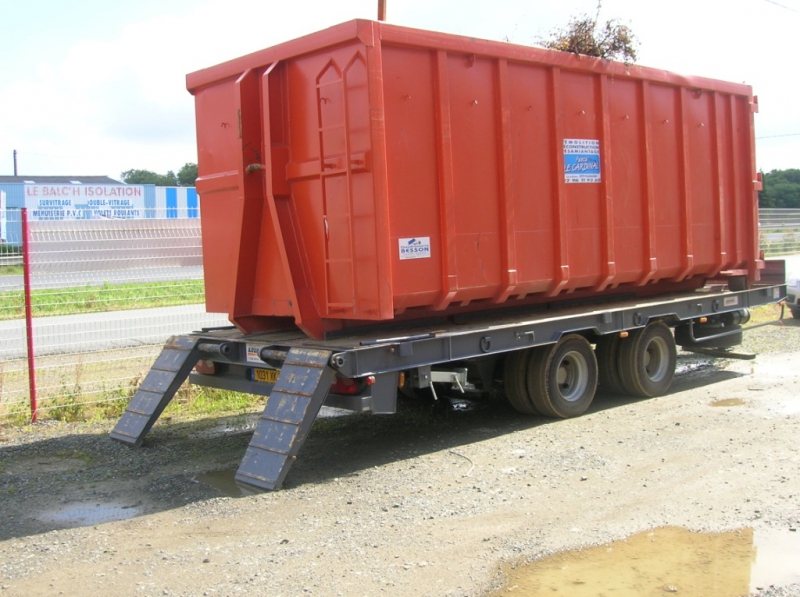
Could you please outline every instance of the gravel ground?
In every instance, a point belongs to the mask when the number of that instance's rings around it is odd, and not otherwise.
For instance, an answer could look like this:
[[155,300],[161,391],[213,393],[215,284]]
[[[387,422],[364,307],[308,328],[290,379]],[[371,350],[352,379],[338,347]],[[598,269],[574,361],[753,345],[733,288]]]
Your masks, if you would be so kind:
[[[159,421],[141,449],[129,449],[106,437],[114,422],[75,424],[47,423],[24,429],[0,428],[0,595],[311,595],[330,596],[487,595],[504,584],[503,564],[530,561],[558,552],[602,544],[656,527],[675,526],[697,531],[796,529],[800,523],[800,453],[800,322],[792,321],[748,333],[744,349],[761,352],[756,361],[715,361],[683,355],[671,394],[646,401],[599,395],[587,415],[562,422],[521,416],[499,402],[471,411],[433,414],[416,404],[391,417],[348,417],[317,423],[280,492],[231,497],[202,478],[209,471],[233,471],[245,451],[257,414],[206,419]],[[773,583],[756,592],[762,597],[800,596],[799,584]]]

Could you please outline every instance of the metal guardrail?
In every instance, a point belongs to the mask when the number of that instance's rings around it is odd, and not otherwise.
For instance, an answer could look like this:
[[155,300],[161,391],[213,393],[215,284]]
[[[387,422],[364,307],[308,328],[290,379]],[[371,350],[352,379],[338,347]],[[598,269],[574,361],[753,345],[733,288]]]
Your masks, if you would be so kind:
[[759,210],[759,226],[761,230],[772,230],[793,229],[800,234],[800,209],[789,209],[763,208]]
[[7,266],[18,266],[23,264],[23,260],[21,256],[2,256],[0,259],[0,267]]

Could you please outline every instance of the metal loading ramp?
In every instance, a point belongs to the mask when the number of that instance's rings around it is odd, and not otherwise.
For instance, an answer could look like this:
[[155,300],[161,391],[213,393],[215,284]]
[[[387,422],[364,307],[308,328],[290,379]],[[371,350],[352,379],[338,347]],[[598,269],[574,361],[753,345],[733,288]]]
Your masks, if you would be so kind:
[[192,336],[173,336],[168,340],[159,356],[136,392],[111,434],[112,438],[122,443],[136,447],[140,446],[144,438],[169,403],[200,357],[196,348],[200,339]]
[[[288,354],[235,477],[237,481],[262,489],[275,490],[280,488],[324,401],[334,377],[334,370],[328,366],[332,351],[295,347]],[[134,447],[138,447],[188,375],[207,347],[200,338],[189,336],[175,336],[169,340],[110,435],[115,440]]]
[[328,363],[333,353],[329,351],[301,348],[293,348],[289,352],[244,456],[235,476],[236,481],[264,489],[273,490],[280,488],[285,477],[313,424],[329,390],[335,373]]

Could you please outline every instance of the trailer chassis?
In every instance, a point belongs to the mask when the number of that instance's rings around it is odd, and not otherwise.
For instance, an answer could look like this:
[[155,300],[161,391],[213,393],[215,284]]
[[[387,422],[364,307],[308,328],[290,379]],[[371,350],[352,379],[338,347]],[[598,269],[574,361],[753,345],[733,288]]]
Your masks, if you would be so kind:
[[[463,388],[468,384],[464,362],[486,362],[492,364],[509,355],[575,338],[589,342],[637,333],[655,324],[688,330],[690,349],[714,356],[725,356],[728,352],[718,349],[721,337],[743,331],[737,324],[720,333],[721,321],[739,320],[753,307],[783,301],[788,293],[785,284],[764,286],[736,292],[709,288],[673,296],[511,311],[422,323],[401,331],[357,331],[355,335],[318,341],[309,339],[298,330],[245,335],[233,328],[215,328],[170,338],[110,435],[113,439],[132,446],[139,446],[185,379],[192,383],[269,397],[235,477],[237,482],[261,489],[279,490],[323,404],[362,413],[395,413],[398,385],[433,388],[435,383],[444,382]],[[577,349],[571,357],[579,367],[588,360]],[[356,386],[354,393],[343,392],[337,379]],[[548,411],[546,406],[529,410],[559,416],[573,415]],[[717,322],[717,327],[703,336],[704,326]],[[492,369],[484,367],[481,376],[486,380]]]

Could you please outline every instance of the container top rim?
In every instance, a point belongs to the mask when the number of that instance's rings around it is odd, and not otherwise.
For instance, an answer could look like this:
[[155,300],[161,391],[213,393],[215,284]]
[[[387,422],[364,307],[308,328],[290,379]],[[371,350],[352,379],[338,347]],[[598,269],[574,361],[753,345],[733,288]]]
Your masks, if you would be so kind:
[[713,91],[748,97],[753,102],[753,93],[751,85],[698,76],[684,75],[662,69],[619,62],[536,47],[453,34],[430,31],[363,19],[356,19],[321,30],[190,73],[186,77],[187,88],[192,95],[201,88],[225,80],[237,78],[247,70],[265,68],[271,64],[358,40],[370,48],[385,42],[389,45],[443,50],[452,53],[498,58],[521,63],[529,62],[574,71],[590,72],[633,80],[641,80],[704,91]]

